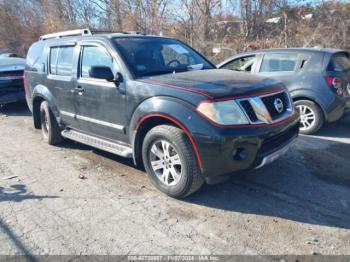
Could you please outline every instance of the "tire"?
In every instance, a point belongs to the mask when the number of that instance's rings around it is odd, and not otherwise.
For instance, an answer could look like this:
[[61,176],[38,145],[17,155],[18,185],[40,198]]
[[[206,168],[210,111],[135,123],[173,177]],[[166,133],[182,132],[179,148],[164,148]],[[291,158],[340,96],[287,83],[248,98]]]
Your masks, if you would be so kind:
[[44,141],[51,145],[55,145],[60,143],[64,139],[61,135],[61,130],[59,126],[55,117],[49,107],[47,102],[43,101],[40,106],[40,114],[41,126],[42,134]]
[[313,102],[309,100],[299,100],[295,102],[295,107],[299,110],[300,116],[301,117],[300,132],[301,134],[310,135],[315,133],[323,126],[324,122],[324,118],[323,113],[321,109],[318,105]]
[[166,125],[161,125],[155,127],[148,132],[143,140],[142,153],[143,162],[149,178],[154,186],[159,190],[171,197],[178,198],[183,198],[197,191],[203,184],[204,180],[200,171],[196,157],[191,144],[185,133],[180,129],[174,126]]

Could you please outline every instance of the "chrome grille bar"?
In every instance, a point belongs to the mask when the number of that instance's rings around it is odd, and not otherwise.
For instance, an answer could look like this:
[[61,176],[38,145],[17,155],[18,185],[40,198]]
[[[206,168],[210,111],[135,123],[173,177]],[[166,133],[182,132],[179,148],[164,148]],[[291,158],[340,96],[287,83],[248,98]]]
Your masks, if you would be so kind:
[[[277,122],[282,120],[288,117],[293,114],[293,110],[292,101],[287,91],[282,91],[260,96],[251,97],[247,98],[237,99],[238,103],[245,114],[247,118],[251,124],[269,124]],[[285,108],[286,106],[286,110],[282,113],[278,117],[274,119],[271,117],[271,113],[268,108],[266,104],[264,103],[263,98],[277,96],[281,94],[284,94],[285,96],[286,103],[282,104]],[[252,120],[251,113],[253,112],[248,113],[246,109],[242,104],[248,102],[256,115]],[[269,105],[270,108],[273,105]]]

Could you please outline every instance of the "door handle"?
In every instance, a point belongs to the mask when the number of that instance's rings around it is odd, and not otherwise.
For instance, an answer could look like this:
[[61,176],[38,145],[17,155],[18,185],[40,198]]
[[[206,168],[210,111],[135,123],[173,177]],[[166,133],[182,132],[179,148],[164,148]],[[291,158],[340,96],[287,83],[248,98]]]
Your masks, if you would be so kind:
[[80,91],[84,91],[83,87],[79,86],[78,85],[75,89],[75,90]]
[[81,95],[85,92],[84,88],[83,88],[80,86],[76,87],[75,90],[79,93],[77,94]]

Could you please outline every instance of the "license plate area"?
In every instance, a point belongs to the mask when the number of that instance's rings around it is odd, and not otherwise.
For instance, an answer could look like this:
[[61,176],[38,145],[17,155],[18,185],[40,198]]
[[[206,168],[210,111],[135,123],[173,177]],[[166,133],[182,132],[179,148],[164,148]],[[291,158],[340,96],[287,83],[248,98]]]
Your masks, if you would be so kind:
[[258,169],[275,161],[283,155],[289,150],[290,146],[290,144],[287,145],[281,149],[268,155],[264,157],[260,165],[255,168]]

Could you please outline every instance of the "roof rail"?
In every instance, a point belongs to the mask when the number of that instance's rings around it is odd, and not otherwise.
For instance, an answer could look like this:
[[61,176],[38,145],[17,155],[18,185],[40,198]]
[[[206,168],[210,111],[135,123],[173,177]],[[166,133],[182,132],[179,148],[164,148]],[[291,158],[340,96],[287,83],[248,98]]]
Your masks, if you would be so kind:
[[94,34],[99,34],[103,33],[112,34],[131,34],[144,35],[144,33],[137,31],[121,31],[105,30],[91,30],[91,33]]
[[79,36],[88,35],[92,35],[91,30],[87,28],[85,29],[81,29],[66,31],[49,34],[44,35],[39,38],[39,40],[45,40],[49,39],[65,37],[72,36]]

